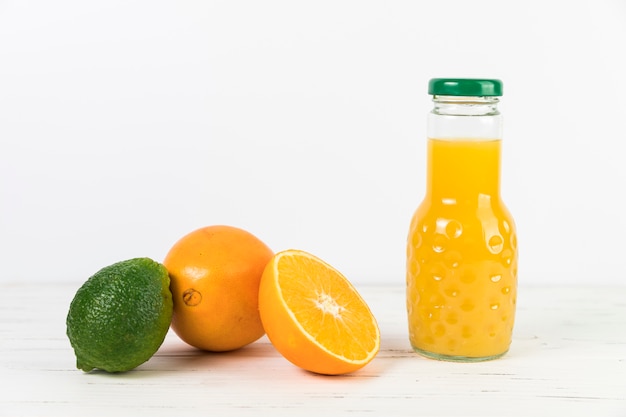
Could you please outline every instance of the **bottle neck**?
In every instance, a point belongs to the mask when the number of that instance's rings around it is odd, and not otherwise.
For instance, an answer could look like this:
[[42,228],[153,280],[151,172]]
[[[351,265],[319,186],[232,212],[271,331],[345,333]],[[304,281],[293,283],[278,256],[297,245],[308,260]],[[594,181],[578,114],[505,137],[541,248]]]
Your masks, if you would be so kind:
[[433,108],[428,117],[428,137],[442,139],[466,139],[470,138],[485,139],[502,139],[502,118],[497,108],[499,99],[495,97],[437,96],[433,96]]
[[500,163],[502,128],[502,119],[497,107],[499,101],[497,97],[433,96],[434,107],[428,118],[428,157],[427,190],[431,197],[443,200],[474,200],[483,194],[499,198],[500,180]]
[[488,195],[499,199],[500,189],[500,168],[501,140],[497,139],[481,140],[450,140],[429,138],[428,143],[427,194],[437,200],[456,200],[460,201],[474,200],[481,195]]

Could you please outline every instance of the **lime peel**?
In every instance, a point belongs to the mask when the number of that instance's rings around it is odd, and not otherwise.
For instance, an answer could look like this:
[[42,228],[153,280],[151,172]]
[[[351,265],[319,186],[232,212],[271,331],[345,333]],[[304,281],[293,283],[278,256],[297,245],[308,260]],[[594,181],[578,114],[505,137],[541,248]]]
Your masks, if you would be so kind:
[[163,265],[149,258],[134,258],[113,264],[101,269],[88,279],[79,289],[72,300],[66,321],[67,334],[76,356],[76,367],[88,373],[95,368],[110,372],[122,372],[131,370],[150,359],[163,343],[171,323],[173,309],[172,296],[169,288],[170,280],[167,270]]

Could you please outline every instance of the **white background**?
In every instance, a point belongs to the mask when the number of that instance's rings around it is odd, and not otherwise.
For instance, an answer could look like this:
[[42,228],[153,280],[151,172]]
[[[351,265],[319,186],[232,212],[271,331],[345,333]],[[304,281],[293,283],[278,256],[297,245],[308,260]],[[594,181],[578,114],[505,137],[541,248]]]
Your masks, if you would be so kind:
[[602,0],[565,2],[443,1],[94,1],[0,0],[0,281],[83,281],[103,266],[129,257],[148,256],[160,261],[179,237],[203,225],[229,224],[250,230],[276,251],[293,247],[313,252],[341,270],[353,283],[404,283],[405,242],[409,220],[424,194],[426,116],[431,104],[426,88],[430,77],[498,77],[506,87],[501,107],[506,121],[501,193],[517,222],[520,249],[519,284],[604,284],[623,283],[626,227],[624,143],[626,139],[626,2]]

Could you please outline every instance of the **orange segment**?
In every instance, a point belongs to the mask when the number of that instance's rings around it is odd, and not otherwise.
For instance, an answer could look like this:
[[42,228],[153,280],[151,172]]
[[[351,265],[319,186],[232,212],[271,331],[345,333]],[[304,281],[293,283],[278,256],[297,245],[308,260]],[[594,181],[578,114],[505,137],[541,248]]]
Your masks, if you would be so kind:
[[306,252],[297,250],[289,250],[277,253],[267,265],[262,276],[259,293],[259,310],[264,328],[271,342],[284,357],[301,368],[321,374],[342,374],[360,369],[371,361],[379,351],[380,337],[378,325],[368,306],[354,287],[341,273],[320,259]]

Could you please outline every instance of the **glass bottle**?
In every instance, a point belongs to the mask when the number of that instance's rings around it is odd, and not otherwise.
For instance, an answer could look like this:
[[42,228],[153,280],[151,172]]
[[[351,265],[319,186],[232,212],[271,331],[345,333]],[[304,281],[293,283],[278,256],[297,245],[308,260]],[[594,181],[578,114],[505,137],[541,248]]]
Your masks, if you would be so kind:
[[428,118],[428,143],[427,180],[425,197],[412,218],[407,243],[406,295],[410,343],[416,352],[433,359],[468,362],[495,359],[507,353],[511,342],[516,307],[518,254],[515,224],[500,195],[500,167],[502,135],[502,118],[497,108],[502,91],[502,82],[494,79],[440,79],[429,80],[429,92],[433,97],[434,107]]

